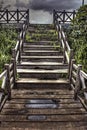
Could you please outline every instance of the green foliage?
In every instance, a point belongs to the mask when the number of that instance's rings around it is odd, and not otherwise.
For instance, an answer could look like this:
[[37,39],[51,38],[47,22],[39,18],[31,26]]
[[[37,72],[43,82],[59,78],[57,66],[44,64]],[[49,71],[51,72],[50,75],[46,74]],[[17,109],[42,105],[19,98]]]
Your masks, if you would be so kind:
[[78,10],[76,17],[73,21],[70,27],[69,27],[68,31],[66,31],[68,37],[69,45],[72,46],[70,47],[74,49],[75,57],[76,61],[78,64],[82,64],[83,65],[83,69],[86,73],[87,71],[87,5],[83,6]]
[[11,58],[11,49],[14,48],[16,44],[17,34],[16,30],[14,28],[4,27],[0,27],[0,71],[1,73],[4,67],[5,62],[6,63],[10,63],[9,62]]
[[[49,29],[47,30],[48,29],[44,30],[46,29],[42,30],[42,26],[40,29],[39,27],[39,25],[37,25],[37,29],[38,27],[39,29],[38,31],[36,28],[35,32],[32,33],[28,32],[27,31],[26,38],[26,42],[40,41],[43,40],[56,41],[58,40],[58,35],[56,31],[52,29],[50,31]],[[46,28],[44,26],[46,25],[44,25],[43,28]]]

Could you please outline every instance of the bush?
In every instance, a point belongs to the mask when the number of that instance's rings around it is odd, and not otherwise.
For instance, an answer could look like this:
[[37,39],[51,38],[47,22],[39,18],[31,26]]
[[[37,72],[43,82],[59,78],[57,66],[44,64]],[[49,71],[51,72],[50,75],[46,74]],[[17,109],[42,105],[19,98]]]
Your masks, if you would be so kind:
[[81,7],[80,8],[77,13],[76,16],[76,17],[72,22],[68,30],[69,31],[66,31],[68,39],[69,45],[72,46],[70,47],[74,49],[75,57],[75,59],[78,64],[82,64],[83,65],[83,69],[86,73],[87,71],[87,30],[86,32],[87,28],[87,5]]
[[11,49],[15,47],[16,44],[17,34],[16,30],[13,28],[7,28],[3,27],[5,28],[0,27],[0,71],[1,73],[4,67],[5,62],[6,63],[10,63],[9,62],[11,58]]

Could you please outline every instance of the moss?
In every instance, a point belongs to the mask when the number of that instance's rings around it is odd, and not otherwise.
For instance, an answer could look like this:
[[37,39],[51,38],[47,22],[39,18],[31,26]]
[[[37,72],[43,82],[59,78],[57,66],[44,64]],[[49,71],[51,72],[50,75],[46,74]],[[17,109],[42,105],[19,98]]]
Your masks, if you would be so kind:
[[32,40],[37,41],[46,40],[53,41],[57,41],[58,39],[58,34],[55,30],[51,29],[47,29],[47,26],[50,27],[51,25],[32,25],[35,27],[35,31],[31,33],[28,31],[26,35],[26,41],[29,42]]

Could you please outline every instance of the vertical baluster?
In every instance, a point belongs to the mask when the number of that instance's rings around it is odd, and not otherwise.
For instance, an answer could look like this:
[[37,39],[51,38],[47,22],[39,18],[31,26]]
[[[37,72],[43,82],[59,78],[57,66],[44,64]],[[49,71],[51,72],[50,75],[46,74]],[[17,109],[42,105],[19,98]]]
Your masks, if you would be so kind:
[[65,20],[66,11],[64,9],[63,14],[63,23],[67,22]]
[[29,27],[29,21],[30,23],[29,16],[29,8],[27,11],[27,24]]
[[16,85],[15,83],[17,74],[16,65],[15,59],[12,58],[11,61],[12,64],[13,62],[13,72],[14,84],[14,88],[16,88],[15,84]]
[[19,10],[17,8],[17,23],[19,23]]
[[9,18],[8,13],[8,9],[6,9],[6,11],[7,23],[9,23]]
[[54,8],[53,13],[53,19],[54,29],[56,25],[55,26],[56,22],[55,24],[56,20],[55,16],[56,12]]
[[68,76],[68,78],[70,74],[70,70],[73,57],[74,53],[73,54],[73,49],[70,49],[69,62],[69,67]]
[[81,68],[82,70],[82,65],[78,65],[77,74],[75,87],[74,96],[75,101],[77,99],[77,95],[78,95],[80,88],[81,90],[81,86],[80,73]]
[[[71,62],[70,70],[69,77],[69,82],[70,84],[71,85],[72,74],[73,68],[73,64],[75,63],[75,59],[72,59]],[[71,86],[70,85],[70,87],[71,90]]]
[[5,64],[5,68],[7,71],[7,77],[6,86],[6,90],[8,94],[8,100],[11,100],[11,90],[10,77],[10,71],[9,64]]

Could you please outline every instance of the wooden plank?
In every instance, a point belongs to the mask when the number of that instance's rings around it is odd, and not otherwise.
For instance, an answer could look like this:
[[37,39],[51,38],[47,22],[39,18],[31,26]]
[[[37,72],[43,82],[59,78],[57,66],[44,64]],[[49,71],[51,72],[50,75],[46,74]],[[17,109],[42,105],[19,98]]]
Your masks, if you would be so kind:
[[[14,130],[14,129],[19,130],[19,129],[22,130],[52,130],[50,129],[54,130],[87,130],[86,127],[87,129],[87,125],[86,122],[81,121],[83,122],[43,122],[39,123],[41,122],[35,122],[37,123],[33,122],[29,123],[25,122],[2,122],[1,125],[2,127],[1,128],[4,126],[4,127],[5,128],[0,130]],[[8,129],[7,128],[8,126]],[[13,129],[12,128],[13,126]]]
[[[72,103],[70,104],[76,103],[77,104],[81,102],[79,100],[69,99],[55,99],[53,100],[60,101],[58,102],[65,104],[63,103],[68,104],[69,104]],[[13,99],[9,102],[8,100],[7,103],[14,104],[22,104],[26,102],[26,97],[24,100],[23,98],[18,100],[14,98],[15,99],[11,98]]]
[[[71,108],[75,109],[73,108],[77,109],[78,108],[79,109],[84,107],[80,104],[61,104],[59,103],[58,109],[65,109],[69,108],[67,109]],[[15,109],[17,108],[22,109],[26,108],[26,107],[27,103],[26,102],[26,104],[8,104],[6,103],[4,107],[6,109],[10,108]],[[31,109],[30,107],[29,109]],[[27,99],[26,101],[27,102]]]
[[[49,121],[53,122],[51,121],[65,122],[77,122],[82,121],[87,122],[87,116],[77,115],[50,115],[52,116],[48,115],[50,116],[46,116],[46,120],[43,122],[47,121],[49,122]],[[25,115],[6,115],[8,116],[4,115],[6,116],[2,115],[4,116],[0,115],[0,120],[5,122],[5,121],[9,122],[8,121],[12,122],[14,121],[18,122],[20,121],[24,122],[22,121],[26,122],[24,121],[28,122],[32,122],[27,119],[29,117]],[[44,121],[40,121],[42,122]]]
[[54,90],[56,89],[43,88],[45,89],[40,90],[42,89],[34,89],[32,93],[32,90],[31,89],[25,90],[27,89],[22,89],[24,90],[20,89],[22,90],[18,89],[12,90],[12,95],[16,94],[20,95],[23,94],[21,95],[25,94],[25,96],[30,94],[31,92],[31,94],[34,93],[34,92],[37,93],[45,93],[46,95],[46,93],[50,95],[54,94],[53,93],[57,95],[57,94],[60,95],[72,95],[72,97],[74,93],[72,89],[71,91],[67,89],[64,90],[56,88],[58,89]]
[[[41,99],[41,98],[53,98],[53,99],[56,98],[59,99],[62,98],[62,99],[69,99],[70,98],[73,99],[73,95],[49,95],[44,93],[45,94],[35,93],[30,95],[26,95],[26,96],[22,94],[20,95],[19,94],[14,94],[13,98],[15,98],[16,97],[16,100],[17,98],[26,98],[27,99],[27,98],[30,98],[30,99],[33,98],[34,100],[35,98],[40,98]],[[24,96],[24,97],[23,97]]]
[[87,115],[87,111],[86,113],[85,109],[81,108],[83,109],[72,109],[74,108],[66,109],[61,108],[63,109],[29,109],[23,108],[25,109],[19,108],[14,109],[8,108],[10,109],[6,108],[8,109],[3,109],[1,113],[1,115],[26,115],[33,114],[33,115],[35,114],[39,115],[37,114],[41,114],[45,115],[43,114],[48,115],[54,115],[52,114],[57,115],[83,115],[81,116],[85,115],[83,116]]

